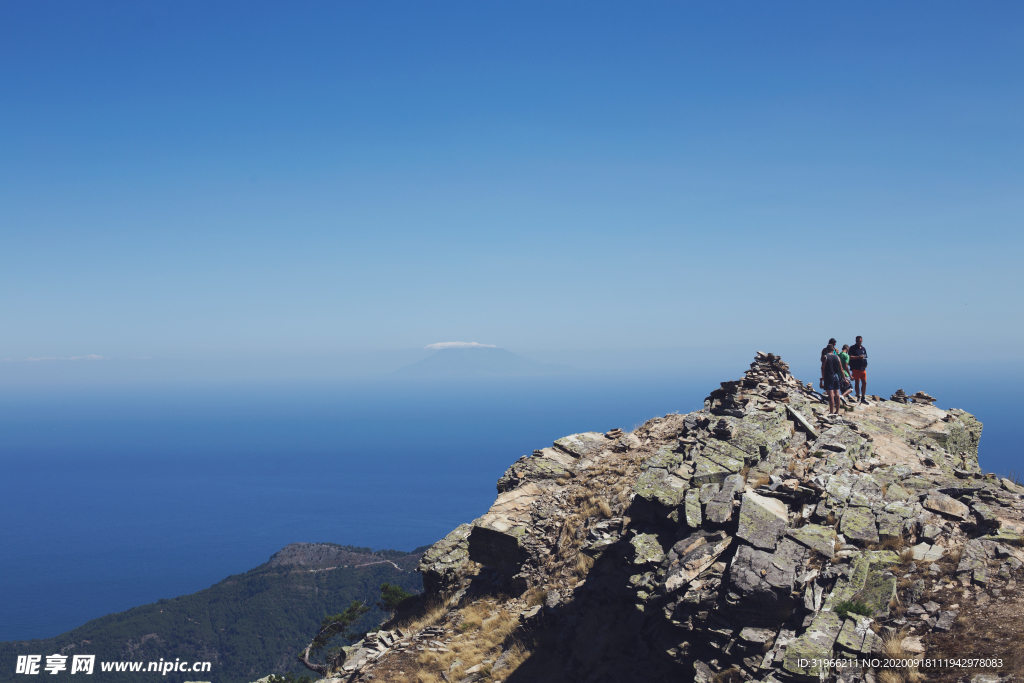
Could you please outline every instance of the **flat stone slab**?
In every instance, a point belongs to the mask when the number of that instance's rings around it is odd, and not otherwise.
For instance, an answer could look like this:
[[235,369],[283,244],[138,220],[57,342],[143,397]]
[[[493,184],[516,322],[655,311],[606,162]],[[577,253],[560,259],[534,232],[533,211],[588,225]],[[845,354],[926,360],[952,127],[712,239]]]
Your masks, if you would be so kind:
[[794,529],[788,529],[787,534],[795,540],[804,545],[820,553],[830,559],[834,556],[837,534],[833,528],[815,524],[807,524],[802,527]]
[[665,583],[665,590],[670,593],[680,589],[713,564],[731,543],[732,539],[723,532],[715,534],[700,531],[676,543],[669,552],[669,560],[667,576]]
[[555,441],[553,445],[557,448],[566,452],[576,458],[581,458],[594,451],[611,445],[611,440],[607,439],[603,433],[593,432],[588,432],[566,436]]
[[944,555],[945,549],[938,544],[932,545],[922,542],[912,547],[912,559],[916,561],[921,561],[936,562]]
[[801,412],[786,404],[786,411],[809,435],[812,439],[818,439],[820,435],[813,425]]
[[842,627],[842,621],[836,613],[823,611],[816,616],[805,633],[791,642],[787,646],[783,664],[784,669],[796,675],[817,678],[828,672],[822,665],[832,658],[832,649]]
[[733,503],[736,492],[744,486],[744,478],[740,475],[730,475],[725,480],[721,489],[707,505],[704,513],[709,522],[720,524],[732,519]]
[[747,541],[756,547],[764,549],[774,549],[780,538],[785,534],[788,521],[788,509],[782,501],[772,498],[761,496],[753,492],[745,492],[743,496],[739,517],[737,536]]
[[702,519],[701,504],[699,498],[701,492],[697,489],[689,489],[686,493],[684,502],[685,508],[685,516],[688,527],[695,529],[701,527]]
[[738,472],[742,469],[742,464],[737,462],[735,469],[729,469],[705,457],[699,455],[694,458],[694,463],[695,467],[692,481],[694,485],[702,485],[712,483],[721,483],[729,475]]
[[660,564],[664,558],[664,553],[657,537],[653,534],[642,534],[637,534],[630,540],[635,552],[633,563],[638,565],[649,564]]
[[956,519],[963,520],[967,520],[970,513],[969,508],[964,504],[944,494],[935,492],[928,495],[923,504],[925,508]]
[[845,537],[868,543],[877,543],[879,539],[875,517],[868,508],[850,507],[843,513],[840,525],[840,531]]

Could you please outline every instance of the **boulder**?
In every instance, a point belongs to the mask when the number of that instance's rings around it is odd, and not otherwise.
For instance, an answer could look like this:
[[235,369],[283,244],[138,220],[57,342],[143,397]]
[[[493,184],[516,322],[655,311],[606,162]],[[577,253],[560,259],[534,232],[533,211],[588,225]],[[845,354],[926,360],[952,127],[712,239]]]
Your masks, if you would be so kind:
[[969,508],[964,504],[944,494],[937,492],[932,492],[927,497],[923,503],[923,507],[938,513],[947,517],[959,520],[968,520]]
[[723,483],[722,488],[706,506],[705,514],[708,521],[718,525],[730,520],[732,514],[735,495],[744,485],[744,478],[739,474],[727,477]]
[[788,509],[782,501],[776,499],[764,497],[753,492],[745,492],[743,497],[740,509],[737,536],[758,548],[767,549],[774,549],[778,541],[785,533],[788,520]]
[[699,574],[712,565],[733,540],[723,532],[713,534],[703,531],[698,531],[675,544],[669,552],[665,588],[666,593],[677,591],[692,581]]
[[554,442],[554,447],[567,453],[576,458],[581,458],[612,444],[608,440],[603,433],[593,432],[586,432],[567,436],[559,439]]
[[820,553],[830,559],[834,556],[837,537],[835,530],[830,527],[814,524],[807,524],[799,528],[786,530],[787,535],[804,545]]
[[654,564],[660,564],[664,558],[664,553],[656,535],[652,534],[638,533],[629,541],[634,549],[634,557],[632,561],[635,565]]
[[702,521],[702,514],[700,500],[699,501],[700,491],[697,489],[689,489],[686,493],[684,502],[685,506],[685,517],[688,526],[693,529],[700,528]]
[[877,543],[879,539],[875,517],[868,508],[850,507],[843,513],[840,525],[840,531],[845,537],[867,543]]
[[806,632],[794,640],[787,646],[783,663],[783,668],[794,675],[815,678],[821,677],[828,672],[827,665],[832,656],[832,650],[843,624],[839,616],[832,612],[822,612],[816,615]]
[[660,468],[650,468],[639,476],[633,488],[635,496],[631,508],[631,515],[637,518],[655,522],[663,521],[675,512],[682,503],[689,485],[687,481]]
[[469,561],[468,540],[472,527],[468,524],[462,524],[428,549],[420,560],[417,571],[421,572],[425,591],[432,593],[444,593],[457,583],[465,564]]

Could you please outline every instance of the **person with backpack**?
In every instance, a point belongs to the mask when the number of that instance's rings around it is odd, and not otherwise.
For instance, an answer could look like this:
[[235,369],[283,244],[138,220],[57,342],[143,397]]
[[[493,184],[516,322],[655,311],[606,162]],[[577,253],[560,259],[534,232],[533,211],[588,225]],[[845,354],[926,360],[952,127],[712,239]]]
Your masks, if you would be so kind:
[[823,349],[821,355],[821,376],[820,385],[825,391],[828,397],[829,405],[829,414],[839,414],[842,367],[841,361],[835,350],[836,339],[829,339],[828,346]]
[[856,338],[856,343],[851,347],[849,352],[850,356],[849,366],[851,370],[851,375],[854,381],[854,386],[858,400],[862,403],[866,403],[866,369],[868,364],[866,348],[862,345],[863,337],[858,335]]

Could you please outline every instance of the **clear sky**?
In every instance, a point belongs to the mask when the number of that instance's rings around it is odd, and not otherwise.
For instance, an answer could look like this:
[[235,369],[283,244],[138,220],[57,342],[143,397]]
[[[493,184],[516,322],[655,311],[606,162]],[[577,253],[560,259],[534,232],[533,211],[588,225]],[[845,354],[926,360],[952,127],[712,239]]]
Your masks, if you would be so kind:
[[27,2],[0,1],[0,356],[10,366],[30,358],[313,359],[354,352],[411,349],[454,339],[494,344],[536,357],[683,347],[820,348],[829,336],[865,335],[876,346],[969,363],[1021,342],[1024,289],[1024,5],[1018,2],[953,3],[679,2]]

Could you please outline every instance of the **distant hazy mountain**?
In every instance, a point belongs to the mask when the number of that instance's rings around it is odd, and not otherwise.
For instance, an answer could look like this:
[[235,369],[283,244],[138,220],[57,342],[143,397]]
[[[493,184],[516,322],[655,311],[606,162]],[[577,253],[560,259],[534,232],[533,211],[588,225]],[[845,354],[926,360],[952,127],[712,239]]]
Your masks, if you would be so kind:
[[476,345],[441,348],[430,356],[396,371],[393,376],[407,378],[449,378],[552,375],[572,373],[576,370],[568,366],[538,363],[527,359],[501,348]]

